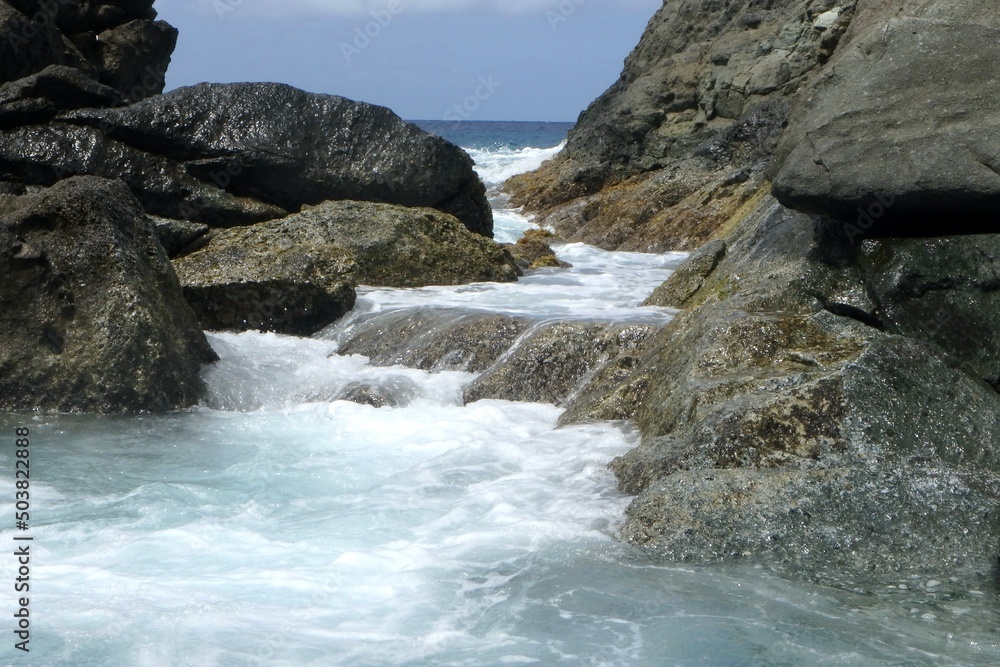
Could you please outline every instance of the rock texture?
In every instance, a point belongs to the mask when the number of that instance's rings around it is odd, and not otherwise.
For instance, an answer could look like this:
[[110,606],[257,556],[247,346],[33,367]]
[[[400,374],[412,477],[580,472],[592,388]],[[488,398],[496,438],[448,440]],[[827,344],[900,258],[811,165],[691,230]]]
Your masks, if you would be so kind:
[[351,101],[341,97],[312,94],[281,84],[202,84],[177,90],[124,108],[78,111],[64,116],[67,122],[101,128],[111,138],[183,165],[186,171],[225,190],[296,212],[304,204],[350,199],[435,208],[459,218],[471,231],[492,237],[492,217],[482,183],[472,170],[472,161],[461,149],[404,121],[386,108]]
[[0,409],[112,413],[167,410],[194,404],[202,389],[199,373],[202,364],[216,359],[188,305],[151,222],[123,184],[91,177],[68,179],[43,192],[21,198],[0,209],[0,307],[3,344],[0,348]]
[[455,285],[481,281],[516,282],[519,272],[513,259],[503,247],[489,239],[471,232],[454,217],[431,208],[406,207],[367,202],[335,201],[304,209],[302,213],[264,225],[269,228],[280,229],[284,233],[295,233],[302,228],[323,236],[328,242],[349,250],[357,261],[356,275],[359,283],[372,286],[413,287],[432,285]]
[[582,114],[563,152],[536,172],[513,178],[504,187],[513,194],[513,203],[540,214],[540,221],[570,241],[585,241],[610,249],[650,251],[695,249],[714,235],[759,188],[792,103],[800,89],[830,57],[851,20],[855,0],[735,0],[723,3],[716,0],[669,1],[652,18],[640,43],[626,61],[621,78]]
[[355,260],[350,252],[330,242],[321,229],[307,225],[288,226],[264,223],[256,226],[234,228],[217,232],[208,246],[173,263],[183,286],[184,295],[194,309],[203,328],[211,330],[258,330],[309,336],[349,311],[355,302]]
[[785,205],[856,221],[847,234],[883,237],[952,234],[964,231],[995,231],[1000,204],[1000,106],[996,99],[996,81],[982,73],[1000,69],[1000,11],[971,0],[926,1],[910,0],[895,3],[896,13],[877,3],[863,3],[845,45],[818,77],[803,92],[788,129],[781,140],[774,169],[774,195]]

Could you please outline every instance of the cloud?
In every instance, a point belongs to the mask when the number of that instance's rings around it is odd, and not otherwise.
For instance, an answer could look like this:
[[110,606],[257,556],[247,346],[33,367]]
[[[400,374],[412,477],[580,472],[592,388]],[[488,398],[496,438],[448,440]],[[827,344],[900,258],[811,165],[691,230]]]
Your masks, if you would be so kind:
[[[329,16],[360,17],[392,9],[398,13],[411,12],[428,13],[439,12],[474,11],[480,14],[538,14],[571,6],[600,5],[630,9],[657,9],[663,0],[193,0],[201,10],[215,13],[221,17],[238,13],[249,15],[266,15],[272,17],[287,17],[324,15]],[[192,4],[190,0],[160,0],[159,6],[186,4]]]

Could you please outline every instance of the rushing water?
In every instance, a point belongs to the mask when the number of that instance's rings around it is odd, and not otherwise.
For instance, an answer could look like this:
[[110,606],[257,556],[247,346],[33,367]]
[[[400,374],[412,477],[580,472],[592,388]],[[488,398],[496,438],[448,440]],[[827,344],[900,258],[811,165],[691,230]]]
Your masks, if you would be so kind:
[[[804,585],[753,568],[664,566],[644,560],[612,537],[629,500],[618,492],[605,463],[635,445],[635,435],[624,425],[603,424],[556,429],[557,407],[488,400],[462,406],[461,391],[471,374],[371,367],[363,356],[337,356],[336,328],[312,339],[250,333],[209,335],[222,360],[206,373],[211,393],[202,407],[170,415],[129,418],[0,416],[1,434],[23,424],[32,429],[32,653],[14,650],[14,557],[0,557],[0,575],[8,580],[0,664],[62,666],[284,665],[385,666],[557,664],[628,667],[674,665],[992,665],[1000,663],[995,595],[985,590],[937,597],[918,579],[874,598]],[[667,320],[669,312],[637,306],[682,257],[607,253],[575,244],[557,248],[574,269],[541,271],[516,284],[413,290],[363,290],[358,312],[432,305],[485,309],[539,317]],[[545,151],[518,147],[477,153],[480,171],[491,181],[517,164],[534,164]],[[400,406],[378,408],[332,399],[345,387],[358,381],[392,388]],[[529,223],[514,211],[498,214],[500,233],[514,236]],[[0,479],[0,496],[13,499],[13,473]],[[3,470],[13,470],[11,448],[0,450]],[[9,529],[0,538],[13,545]]]

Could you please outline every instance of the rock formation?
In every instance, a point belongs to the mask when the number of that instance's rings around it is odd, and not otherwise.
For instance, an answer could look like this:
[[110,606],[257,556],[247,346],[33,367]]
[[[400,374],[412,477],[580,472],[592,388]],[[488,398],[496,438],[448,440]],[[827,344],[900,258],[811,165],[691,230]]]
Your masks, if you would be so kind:
[[633,349],[630,363],[599,371],[568,400],[562,422],[632,417],[643,435],[641,446],[612,463],[624,491],[636,495],[620,537],[669,562],[752,561],[851,589],[868,590],[917,573],[981,582],[996,575],[1000,540],[1000,401],[998,392],[1000,261],[997,105],[993,78],[1000,41],[1000,13],[970,0],[666,1],[628,60],[621,79],[583,114],[564,152],[539,170],[508,182],[516,201],[536,210],[564,236],[627,249],[692,249],[707,241],[647,302],[680,310],[671,324]]
[[196,403],[202,389],[199,373],[202,364],[216,359],[181,292],[177,278],[157,238],[154,226],[123,183],[90,177],[70,178],[39,194],[17,198],[0,205],[0,307],[3,344],[0,348],[0,409],[111,413],[165,410]]

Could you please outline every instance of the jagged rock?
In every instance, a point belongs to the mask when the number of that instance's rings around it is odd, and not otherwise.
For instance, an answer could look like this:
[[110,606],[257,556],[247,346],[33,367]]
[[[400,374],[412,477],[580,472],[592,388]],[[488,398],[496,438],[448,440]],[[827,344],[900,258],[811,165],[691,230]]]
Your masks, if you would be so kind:
[[264,224],[216,231],[208,247],[173,261],[186,297],[193,308],[203,328],[211,330],[245,330],[252,329],[298,335],[312,334],[348,312],[355,302],[355,261],[350,252],[330,242],[322,228],[303,224],[285,226],[279,221],[275,224]]
[[486,398],[562,404],[594,374],[640,347],[657,327],[645,324],[609,324],[605,322],[568,321],[539,325],[535,331],[528,332],[513,348],[478,378],[464,388],[464,398],[467,403]]
[[93,106],[115,105],[121,95],[112,88],[99,83],[76,68],[60,65],[51,65],[40,72],[0,86],[0,127],[9,127],[16,124],[33,123],[53,118],[58,111]]
[[854,13],[855,0],[736,0],[729,2],[698,0],[664,3],[627,60],[620,79],[587,109],[569,135],[566,149],[535,172],[512,178],[503,188],[512,194],[512,203],[539,214],[538,223],[554,228],[567,241],[585,241],[604,248],[643,251],[693,250],[712,238],[742,211],[764,182],[764,170],[782,133],[790,102],[802,87],[835,50]]
[[727,248],[725,241],[715,240],[703,246],[691,254],[685,262],[661,285],[644,301],[643,305],[676,308],[684,308],[693,295],[701,288],[707,278],[725,255]]
[[351,316],[355,319],[340,332],[333,332],[340,344],[338,350],[340,354],[360,354],[369,357],[372,364],[378,366],[402,365],[432,371],[452,370],[476,373],[486,370],[507,351],[530,325],[528,320],[500,314],[443,308],[427,308],[418,310],[408,309]]
[[164,78],[178,35],[177,29],[162,21],[134,20],[127,23],[101,32],[97,40],[102,82],[124,93],[129,101],[136,102],[162,92],[165,84]]
[[214,174],[225,174],[225,189],[291,210],[325,201],[350,199],[432,208],[452,214],[473,232],[492,237],[492,217],[483,185],[473,170],[471,158],[454,145],[405,122],[388,109],[328,95],[310,94],[284,84],[205,84],[179,89],[124,108],[80,111],[65,115],[66,121],[106,128],[109,135],[137,148],[183,163],[189,172],[207,181]]
[[995,231],[1000,204],[1000,107],[995,102],[995,85],[984,73],[1000,69],[1000,15],[971,0],[945,0],[937,2],[903,2],[897,19],[864,11],[851,25],[851,39],[803,94],[777,152],[773,194],[787,206],[831,215],[853,222],[842,231],[852,240],[861,236],[932,236],[974,231]]
[[182,295],[180,285],[146,215],[122,183],[90,177],[68,179],[39,194],[21,197],[15,209],[0,215],[0,308],[4,314],[0,352],[0,409],[111,413],[167,410],[193,405],[201,395],[200,366],[216,359]]
[[353,252],[357,263],[356,275],[359,283],[372,286],[415,287],[430,285],[452,285],[483,281],[504,282],[516,281],[519,273],[513,258],[498,244],[468,230],[454,217],[431,208],[411,208],[370,202],[336,201],[305,208],[302,213],[264,225],[280,227],[284,230],[309,229],[322,234],[329,242]]
[[149,213],[164,217],[197,221],[215,225],[249,224],[284,216],[288,213],[280,208],[245,197],[235,196],[212,184],[202,182],[187,174],[183,166],[168,158],[144,152],[107,136],[95,128],[57,123],[30,125],[0,131],[0,178],[33,185],[50,185],[63,178],[75,175],[92,175],[124,181]]

